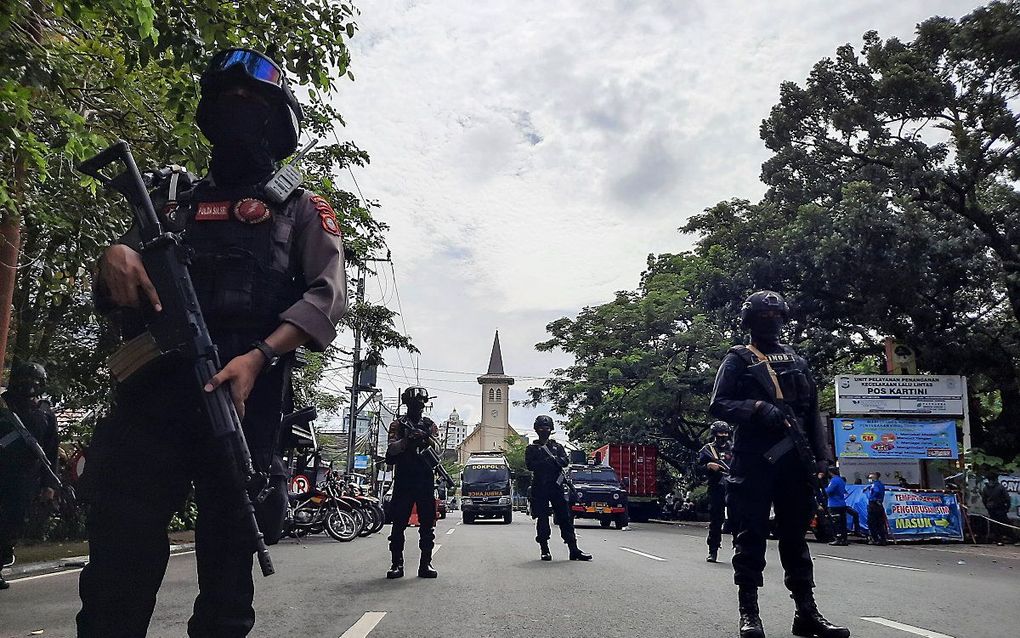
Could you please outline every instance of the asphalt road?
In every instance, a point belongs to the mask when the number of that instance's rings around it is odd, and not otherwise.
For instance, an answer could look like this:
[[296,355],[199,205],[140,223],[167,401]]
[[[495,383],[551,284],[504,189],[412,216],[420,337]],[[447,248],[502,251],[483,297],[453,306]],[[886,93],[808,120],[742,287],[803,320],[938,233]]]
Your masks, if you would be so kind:
[[[706,564],[702,528],[637,523],[628,531],[604,530],[585,521],[579,523],[580,546],[596,556],[592,563],[569,562],[563,544],[553,544],[554,562],[540,563],[531,520],[519,514],[511,526],[494,523],[462,525],[457,512],[438,525],[434,564],[441,574],[437,581],[410,577],[390,582],[383,577],[389,563],[385,533],[341,545],[324,536],[282,543],[272,549],[277,575],[257,581],[257,624],[251,636],[309,638],[359,638],[652,637],[677,636],[707,638],[735,636],[735,591],[728,563]],[[1020,621],[1020,553],[1013,548],[971,548],[967,546],[832,547],[813,542],[819,607],[831,620],[850,625],[854,636],[878,638],[999,638],[1016,634]],[[27,636],[40,629],[42,637],[73,637],[73,617],[78,608],[76,571],[14,580],[11,589],[0,593],[0,638]],[[186,623],[196,591],[194,554],[172,556],[149,636],[179,638],[186,634]],[[793,606],[784,589],[775,544],[770,542],[765,588],[761,591],[762,614],[769,636],[788,636]],[[409,530],[407,566],[417,565],[416,530]]]

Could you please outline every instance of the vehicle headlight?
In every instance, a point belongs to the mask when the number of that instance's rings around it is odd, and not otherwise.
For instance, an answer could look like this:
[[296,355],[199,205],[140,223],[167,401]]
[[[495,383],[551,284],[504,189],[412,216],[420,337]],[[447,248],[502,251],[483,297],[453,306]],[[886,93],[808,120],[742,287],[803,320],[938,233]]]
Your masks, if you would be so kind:
[[618,492],[614,492],[613,497],[614,500],[620,500],[620,493]]
[[510,504],[511,500],[509,496],[503,496],[499,498],[499,504],[502,505]]
[[472,503],[472,499],[468,497],[465,497],[461,499],[462,506],[463,505],[468,505]]

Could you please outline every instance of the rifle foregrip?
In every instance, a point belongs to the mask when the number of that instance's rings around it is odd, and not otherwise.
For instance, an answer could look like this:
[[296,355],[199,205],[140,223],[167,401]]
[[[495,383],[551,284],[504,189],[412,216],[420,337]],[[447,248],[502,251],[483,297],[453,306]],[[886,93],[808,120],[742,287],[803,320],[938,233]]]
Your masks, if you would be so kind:
[[101,174],[101,170],[111,163],[123,157],[129,149],[128,143],[119,138],[116,142],[94,156],[82,162],[78,165],[77,170],[94,178],[107,185],[110,180]]

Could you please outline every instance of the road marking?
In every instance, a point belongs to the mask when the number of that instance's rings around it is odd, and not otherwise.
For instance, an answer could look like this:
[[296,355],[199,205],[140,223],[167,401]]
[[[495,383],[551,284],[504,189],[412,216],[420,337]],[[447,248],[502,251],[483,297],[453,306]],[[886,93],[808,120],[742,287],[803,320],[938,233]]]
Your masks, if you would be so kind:
[[882,625],[927,638],[954,638],[953,636],[925,629],[879,617],[863,617],[860,619]]
[[657,561],[666,562],[666,559],[646,553],[626,547],[620,546],[619,549]]
[[462,521],[459,521],[455,524],[458,526],[462,524]]
[[372,630],[376,627],[386,614],[386,612],[366,612],[359,620],[338,638],[366,638]]
[[440,544],[435,544],[433,548],[432,553],[433,556],[441,549],[442,545]]
[[[12,584],[20,582],[68,574],[75,574],[80,572],[85,568],[77,568],[73,569],[64,570],[43,574],[8,580],[8,582]],[[187,551],[171,554],[171,557],[195,553],[195,549]]]
[[896,565],[879,563],[875,562],[853,559],[822,554],[817,554],[816,556],[833,560],[876,566],[891,568],[910,571],[925,572],[926,570],[918,568]]
[[450,529],[445,533],[448,535],[449,535],[455,532],[456,528],[455,527]]

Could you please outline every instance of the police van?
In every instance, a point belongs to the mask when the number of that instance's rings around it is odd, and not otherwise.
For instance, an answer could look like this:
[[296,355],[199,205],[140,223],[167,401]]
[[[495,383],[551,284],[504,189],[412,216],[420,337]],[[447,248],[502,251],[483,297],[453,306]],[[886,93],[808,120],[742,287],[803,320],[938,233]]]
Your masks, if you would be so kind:
[[473,524],[476,519],[489,518],[502,518],[503,523],[508,524],[512,522],[512,474],[504,452],[472,452],[461,473],[461,506],[464,524]]

